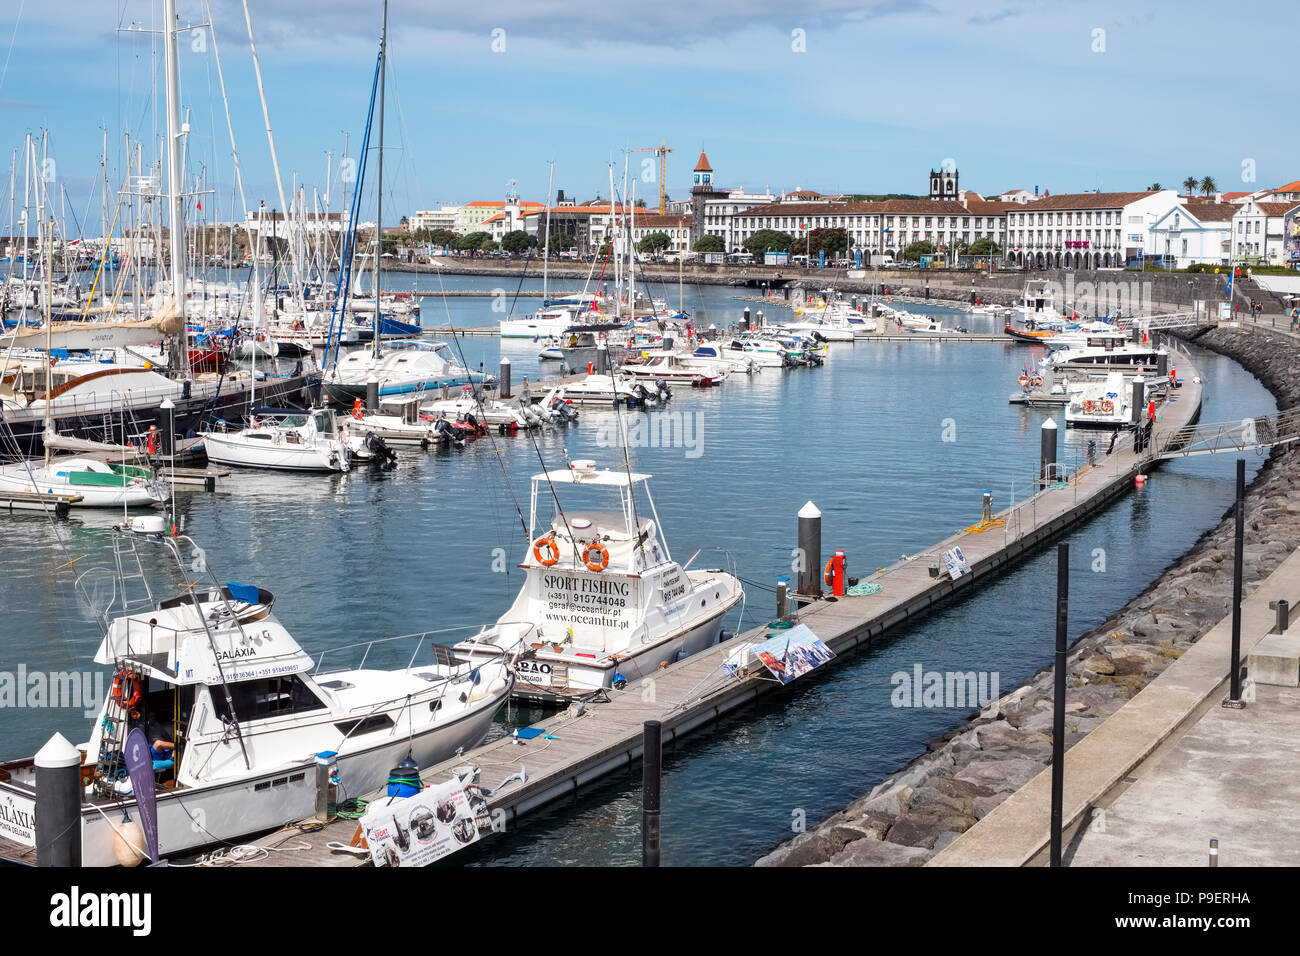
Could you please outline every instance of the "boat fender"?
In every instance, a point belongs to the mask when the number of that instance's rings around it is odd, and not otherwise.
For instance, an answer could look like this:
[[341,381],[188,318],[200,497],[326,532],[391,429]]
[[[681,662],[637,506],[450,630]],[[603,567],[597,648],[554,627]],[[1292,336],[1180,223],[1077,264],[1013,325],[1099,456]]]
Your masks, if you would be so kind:
[[488,694],[495,696],[501,694],[507,687],[506,679],[498,677],[487,688]]
[[612,683],[613,689],[621,690],[625,688],[629,680],[622,673],[616,673],[613,678]]
[[127,818],[121,823],[117,825],[114,836],[114,855],[119,865],[126,867],[134,867],[143,861],[145,857],[140,848],[144,846],[144,839],[142,830],[138,823]]

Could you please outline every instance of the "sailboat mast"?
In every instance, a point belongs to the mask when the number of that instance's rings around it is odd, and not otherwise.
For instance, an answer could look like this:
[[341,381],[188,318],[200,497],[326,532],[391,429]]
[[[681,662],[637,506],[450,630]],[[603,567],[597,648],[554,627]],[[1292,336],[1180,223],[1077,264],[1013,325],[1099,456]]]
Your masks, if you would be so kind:
[[386,71],[388,3],[384,0],[383,9],[383,24],[381,34],[379,103],[379,129],[376,242],[374,265],[374,308],[373,333],[374,355],[377,360],[381,355],[382,312],[381,307],[381,261],[383,249],[383,218],[382,214],[383,202],[384,118],[385,83]]
[[553,201],[553,183],[554,161],[550,161],[549,165],[547,197],[544,207],[545,211],[544,249],[543,260],[543,289],[542,306],[546,307],[548,295],[548,272],[551,205]]
[[165,64],[167,90],[166,103],[168,180],[170,211],[169,245],[172,277],[172,289],[180,328],[171,341],[170,369],[179,370],[188,368],[188,356],[185,349],[186,331],[186,305],[183,183],[180,156],[180,138],[182,134],[179,107],[179,62],[176,0],[164,0]]

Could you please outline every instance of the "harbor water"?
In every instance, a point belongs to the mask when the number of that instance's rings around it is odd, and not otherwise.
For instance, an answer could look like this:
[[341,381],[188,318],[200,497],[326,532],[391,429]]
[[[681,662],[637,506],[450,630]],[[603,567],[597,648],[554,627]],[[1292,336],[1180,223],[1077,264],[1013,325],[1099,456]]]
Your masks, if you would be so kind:
[[[824,368],[734,376],[717,390],[679,388],[663,410],[620,413],[634,468],[649,473],[664,535],[677,560],[703,566],[733,564],[749,585],[742,627],[763,623],[774,615],[773,584],[792,568],[796,511],[810,499],[823,511],[823,551],[844,548],[851,576],[884,567],[978,521],[983,491],[992,492],[995,511],[1029,497],[1038,459],[1040,425],[1053,411],[1009,405],[1017,374],[1042,351],[1023,345],[912,341],[834,344]],[[521,584],[529,476],[568,457],[621,467],[625,456],[615,412],[587,408],[576,426],[511,437],[487,436],[458,451],[403,451],[394,471],[300,476],[238,470],[213,493],[178,491],[175,510],[203,554],[185,548],[185,560],[209,565],[222,580],[256,584],[276,594],[276,614],[309,653],[381,637],[434,630],[445,644],[504,613]],[[866,791],[966,718],[973,708],[895,708],[891,675],[912,669],[987,672],[1005,693],[1052,660],[1055,557],[1049,548],[997,580],[670,748],[664,762],[663,862],[743,866]],[[1071,639],[1096,626],[1145,587],[1223,516],[1233,497],[1233,458],[1209,456],[1167,463],[1148,482],[1072,532]],[[0,533],[0,672],[92,672],[98,629],[73,587],[77,574],[112,563],[111,528],[121,515],[78,514],[56,525],[37,515],[7,517]],[[632,768],[583,794],[528,817],[460,862],[497,865],[635,864],[640,858],[640,769]],[[1193,349],[1196,371],[1206,382],[1204,422],[1231,421],[1275,412],[1274,400],[1253,377],[1228,359]],[[82,742],[91,728],[82,706],[41,706],[30,696],[4,719],[0,759],[30,755],[55,731]],[[468,365],[495,372],[503,355],[511,358],[515,389],[544,373],[533,341],[467,337],[458,341]],[[424,299],[423,325],[494,325],[512,306],[506,297]],[[727,286],[686,287],[684,302],[700,327],[733,323],[745,306]],[[492,289],[494,281],[480,277],[398,276],[386,288]],[[1062,430],[1065,462],[1082,463],[1094,438],[1101,468],[1108,434]],[[937,306],[917,308],[974,331],[995,331],[993,321]],[[503,710],[496,734],[545,717],[546,711]],[[92,604],[109,600],[106,574],[82,579]],[[150,559],[157,596],[169,596],[161,566]],[[535,309],[539,299],[519,297],[515,314]],[[676,305],[677,286],[650,290]],[[1248,477],[1264,459],[1248,455]],[[789,316],[774,303],[769,316]]]

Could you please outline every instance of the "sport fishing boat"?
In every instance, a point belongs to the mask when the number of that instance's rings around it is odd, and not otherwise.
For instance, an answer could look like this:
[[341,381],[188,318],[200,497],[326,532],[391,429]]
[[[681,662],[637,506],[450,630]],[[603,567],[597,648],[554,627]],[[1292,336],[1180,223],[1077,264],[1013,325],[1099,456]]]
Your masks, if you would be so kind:
[[346,425],[340,427],[332,409],[301,410],[265,408],[252,409],[249,427],[230,431],[223,420],[215,428],[201,434],[208,459],[221,464],[292,471],[349,471],[354,457],[365,448],[364,434],[347,434]]
[[1069,400],[1065,407],[1065,418],[1067,426],[1080,427],[1121,427],[1132,422],[1132,386],[1122,373],[1112,371],[1104,380],[1079,383],[1069,388]]
[[[136,727],[148,734],[155,783],[157,847],[161,858],[238,840],[311,817],[318,801],[318,758],[337,768],[337,781],[327,799],[368,793],[382,786],[391,768],[408,756],[425,768],[481,742],[515,682],[502,652],[485,651],[470,658],[452,652],[428,633],[329,649],[314,661],[275,616],[273,593],[251,584],[220,583],[210,570],[195,574],[181,546],[195,547],[191,539],[163,535],[164,519],[160,514],[146,533],[120,532],[114,548],[122,566],[138,570],[142,556],[134,549],[146,539],[166,548],[184,585],[174,597],[155,601],[144,574],[121,573],[114,606],[100,616],[104,635],[93,660],[112,669],[112,684],[91,727],[89,741],[78,746],[83,794],[77,814],[83,866],[138,862],[143,845],[138,822],[142,817],[127,765],[127,737]],[[33,820],[37,798],[34,757],[0,763],[0,805],[6,806],[3,853],[17,856],[36,843]],[[359,667],[324,667],[325,658],[335,661],[361,660]],[[130,582],[134,596],[128,606],[124,589]]]
[[[521,565],[527,577],[512,607],[493,626],[454,647],[455,653],[472,661],[489,660],[493,652],[508,651],[516,672],[515,697],[542,702],[561,702],[612,687],[618,689],[669,664],[710,647],[719,640],[724,616],[741,602],[744,592],[737,576],[720,569],[689,570],[671,559],[648,486],[650,476],[617,469],[597,469],[595,461],[573,461],[568,470],[545,471],[532,477],[530,546]],[[551,516],[539,524],[538,505],[551,502]],[[602,499],[618,506],[599,511]]]
[[660,351],[649,355],[647,359],[639,364],[624,366],[623,372],[638,379],[688,384],[694,387],[711,387],[723,383],[730,373],[729,363],[725,365],[714,359],[697,359],[692,356],[673,352]]
[[350,408],[357,398],[365,399],[368,385],[372,375],[377,378],[380,398],[396,395],[420,395],[447,387],[458,387],[469,384],[476,385],[493,382],[492,377],[479,372],[471,372],[454,358],[447,343],[442,341],[398,340],[384,344],[378,357],[370,348],[349,351],[324,378],[323,384],[330,401],[344,408]]

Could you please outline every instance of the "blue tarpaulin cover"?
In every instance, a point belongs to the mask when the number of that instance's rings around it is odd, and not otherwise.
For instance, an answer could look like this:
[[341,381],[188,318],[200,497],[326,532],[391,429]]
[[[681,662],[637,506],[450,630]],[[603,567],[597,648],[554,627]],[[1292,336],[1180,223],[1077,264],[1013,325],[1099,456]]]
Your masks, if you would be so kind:
[[257,603],[259,590],[256,586],[242,584],[234,582],[228,582],[226,586],[233,600],[249,604],[253,604]]

